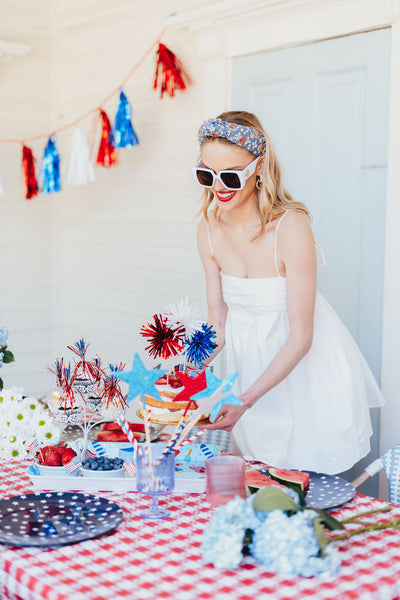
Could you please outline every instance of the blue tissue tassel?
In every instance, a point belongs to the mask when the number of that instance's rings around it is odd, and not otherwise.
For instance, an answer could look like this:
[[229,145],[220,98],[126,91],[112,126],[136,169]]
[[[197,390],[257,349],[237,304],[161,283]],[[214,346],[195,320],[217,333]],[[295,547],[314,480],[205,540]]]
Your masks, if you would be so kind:
[[57,148],[56,146],[55,135],[51,135],[45,148],[43,157],[41,163],[41,173],[43,182],[42,185],[42,192],[46,194],[61,191],[60,172],[60,160]]
[[188,361],[196,367],[202,368],[203,362],[205,360],[212,354],[213,350],[217,347],[216,343],[211,340],[216,337],[216,333],[212,328],[205,323],[203,323],[200,330],[196,331],[189,340],[187,338],[185,341],[184,353]]
[[113,134],[114,146],[121,148],[131,148],[135,145],[139,145],[139,140],[133,128],[131,120],[132,114],[130,103],[122,90],[121,89],[119,104],[114,125]]

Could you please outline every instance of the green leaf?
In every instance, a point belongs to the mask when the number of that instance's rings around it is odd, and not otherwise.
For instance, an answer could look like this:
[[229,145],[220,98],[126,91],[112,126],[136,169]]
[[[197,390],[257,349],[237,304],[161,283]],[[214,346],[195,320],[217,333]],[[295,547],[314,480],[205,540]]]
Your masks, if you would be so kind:
[[4,353],[3,359],[3,363],[7,364],[8,363],[14,362],[14,356],[12,352],[8,350],[5,350]]
[[317,512],[322,523],[330,530],[344,530],[345,528],[343,524],[335,518],[329,513],[324,510],[316,508],[310,507],[306,508]]
[[324,520],[320,517],[316,517],[313,519],[313,523],[315,536],[318,541],[320,547],[321,555],[329,543],[329,540],[326,534],[324,526]]
[[253,509],[263,512],[269,512],[277,509],[285,511],[297,512],[299,509],[294,500],[287,494],[278,488],[274,487],[266,487],[259,490],[255,495],[253,502]]
[[0,392],[3,388],[3,381],[0,377]]

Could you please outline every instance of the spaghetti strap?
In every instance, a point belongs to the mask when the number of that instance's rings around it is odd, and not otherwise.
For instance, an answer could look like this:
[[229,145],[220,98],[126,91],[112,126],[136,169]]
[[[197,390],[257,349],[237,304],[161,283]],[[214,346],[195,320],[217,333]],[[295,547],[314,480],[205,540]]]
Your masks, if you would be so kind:
[[277,258],[277,244],[278,230],[281,222],[285,216],[289,211],[287,209],[280,218],[277,224],[275,231],[275,251],[274,253],[275,265],[278,276],[280,277],[280,272],[278,267]]
[[207,232],[209,244],[210,252],[213,259],[214,257],[214,253],[211,238],[209,224],[207,224]]

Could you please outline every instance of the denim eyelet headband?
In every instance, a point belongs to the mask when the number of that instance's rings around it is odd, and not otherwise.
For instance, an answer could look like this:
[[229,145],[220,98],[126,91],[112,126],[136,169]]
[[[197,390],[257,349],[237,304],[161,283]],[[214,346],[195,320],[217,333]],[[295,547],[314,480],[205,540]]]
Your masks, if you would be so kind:
[[200,147],[207,138],[223,138],[250,151],[253,155],[258,156],[264,155],[266,151],[266,141],[262,133],[253,128],[234,123],[230,123],[219,119],[209,119],[202,124],[198,133],[198,138]]

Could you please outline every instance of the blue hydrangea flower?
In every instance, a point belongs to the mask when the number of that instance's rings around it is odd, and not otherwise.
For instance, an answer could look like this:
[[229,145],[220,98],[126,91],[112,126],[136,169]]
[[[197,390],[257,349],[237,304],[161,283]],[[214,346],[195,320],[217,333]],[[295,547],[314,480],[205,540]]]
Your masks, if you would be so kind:
[[301,511],[289,517],[282,511],[276,510],[269,513],[267,517],[255,531],[250,549],[254,557],[264,565],[267,570],[287,575],[302,575],[307,577],[324,574],[333,574],[337,572],[340,563],[336,552],[331,549],[325,551],[324,555],[318,556],[320,548],[314,532],[312,520],[317,514],[311,511]]
[[211,527],[211,522],[204,532],[202,544],[201,548],[204,560],[209,563],[213,563],[216,568],[223,569],[234,569],[238,567],[242,559],[242,550],[244,535],[244,531],[242,527],[234,524],[225,524],[220,526],[215,522]]
[[0,347],[2,347],[6,345],[8,337],[8,329],[7,331],[6,327],[0,327]]
[[256,517],[251,504],[241,498],[237,497],[216,510],[203,534],[202,549],[204,559],[220,569],[234,569],[240,564],[242,557],[242,551],[245,534],[247,529],[253,529],[259,525],[259,521]]
[[239,525],[243,530],[250,529],[255,529],[260,524],[256,516],[251,503],[237,496],[235,499],[230,501],[226,504],[218,508],[210,521],[210,525],[213,524],[223,527],[225,525]]
[[2,352],[0,352],[0,369],[3,365],[3,361],[4,353]]

